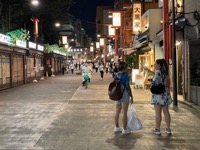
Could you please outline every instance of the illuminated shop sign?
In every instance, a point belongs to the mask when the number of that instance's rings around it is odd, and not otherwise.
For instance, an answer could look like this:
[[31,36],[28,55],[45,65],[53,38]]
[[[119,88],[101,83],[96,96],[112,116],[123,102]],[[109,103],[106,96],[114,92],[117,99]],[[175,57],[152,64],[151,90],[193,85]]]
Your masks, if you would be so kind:
[[109,36],[114,36],[115,34],[115,28],[112,28],[112,25],[109,25],[108,28]]
[[96,47],[97,49],[100,48],[100,43],[98,42],[96,42]]
[[2,34],[0,34],[0,42],[9,44],[10,42],[10,37]]
[[34,49],[36,49],[36,43],[30,42],[28,42],[28,47]]
[[113,22],[112,22],[114,27],[120,27],[121,25],[121,13],[119,12],[114,12],[113,15]]
[[100,38],[100,46],[104,46],[104,38]]
[[26,41],[16,40],[16,46],[17,46],[21,47],[26,48]]
[[67,36],[62,36],[62,44],[67,44]]
[[37,50],[42,51],[44,51],[44,46],[38,45],[37,46]]
[[133,5],[133,34],[136,34],[137,35],[139,30],[140,32],[141,30],[141,3],[136,3],[134,4]]
[[53,50],[54,53],[59,54],[65,56],[66,56],[66,53],[62,52],[61,52],[58,50]]

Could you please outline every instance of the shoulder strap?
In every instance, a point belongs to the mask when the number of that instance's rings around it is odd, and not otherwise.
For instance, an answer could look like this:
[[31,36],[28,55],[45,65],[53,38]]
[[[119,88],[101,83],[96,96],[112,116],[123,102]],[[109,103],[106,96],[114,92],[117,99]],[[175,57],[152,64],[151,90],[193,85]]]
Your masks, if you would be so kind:
[[[122,73],[121,77],[120,78],[120,82],[122,78],[122,77],[127,73]],[[124,86],[123,92],[121,93],[124,93],[126,86],[126,84],[122,86]]]

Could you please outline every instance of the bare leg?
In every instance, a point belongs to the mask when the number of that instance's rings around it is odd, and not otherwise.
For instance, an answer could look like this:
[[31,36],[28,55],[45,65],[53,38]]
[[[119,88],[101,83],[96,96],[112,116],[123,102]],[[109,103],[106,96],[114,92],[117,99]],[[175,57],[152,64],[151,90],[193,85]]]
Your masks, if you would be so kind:
[[115,117],[115,123],[116,127],[119,127],[119,115],[121,111],[122,105],[120,104],[116,104],[116,108]]
[[123,112],[122,121],[123,125],[123,129],[125,129],[126,131],[127,123],[127,113],[129,104],[124,104],[123,102],[122,106]]
[[158,105],[154,105],[155,113],[155,117],[156,129],[160,129],[161,121],[162,120],[162,116],[161,111],[162,113],[161,109],[162,111],[162,106]]
[[165,119],[167,129],[168,128],[170,128],[171,118],[169,111],[169,110],[168,106],[163,106],[163,111]]

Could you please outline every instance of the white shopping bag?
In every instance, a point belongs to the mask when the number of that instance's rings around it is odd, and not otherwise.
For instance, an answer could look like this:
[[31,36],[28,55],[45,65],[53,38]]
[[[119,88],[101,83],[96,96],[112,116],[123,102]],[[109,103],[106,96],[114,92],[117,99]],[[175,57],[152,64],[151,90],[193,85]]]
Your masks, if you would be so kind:
[[128,116],[127,121],[127,125],[130,130],[133,131],[142,129],[142,124],[139,119],[137,115],[135,107],[132,105],[130,105],[129,110],[127,114],[127,118]]

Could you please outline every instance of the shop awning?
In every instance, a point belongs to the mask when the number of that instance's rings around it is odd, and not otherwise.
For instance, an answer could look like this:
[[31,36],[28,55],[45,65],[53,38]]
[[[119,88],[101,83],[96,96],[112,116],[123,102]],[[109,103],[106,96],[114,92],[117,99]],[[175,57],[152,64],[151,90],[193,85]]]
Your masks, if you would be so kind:
[[129,55],[134,51],[136,50],[132,47],[129,48],[123,48],[124,54],[125,55]]

